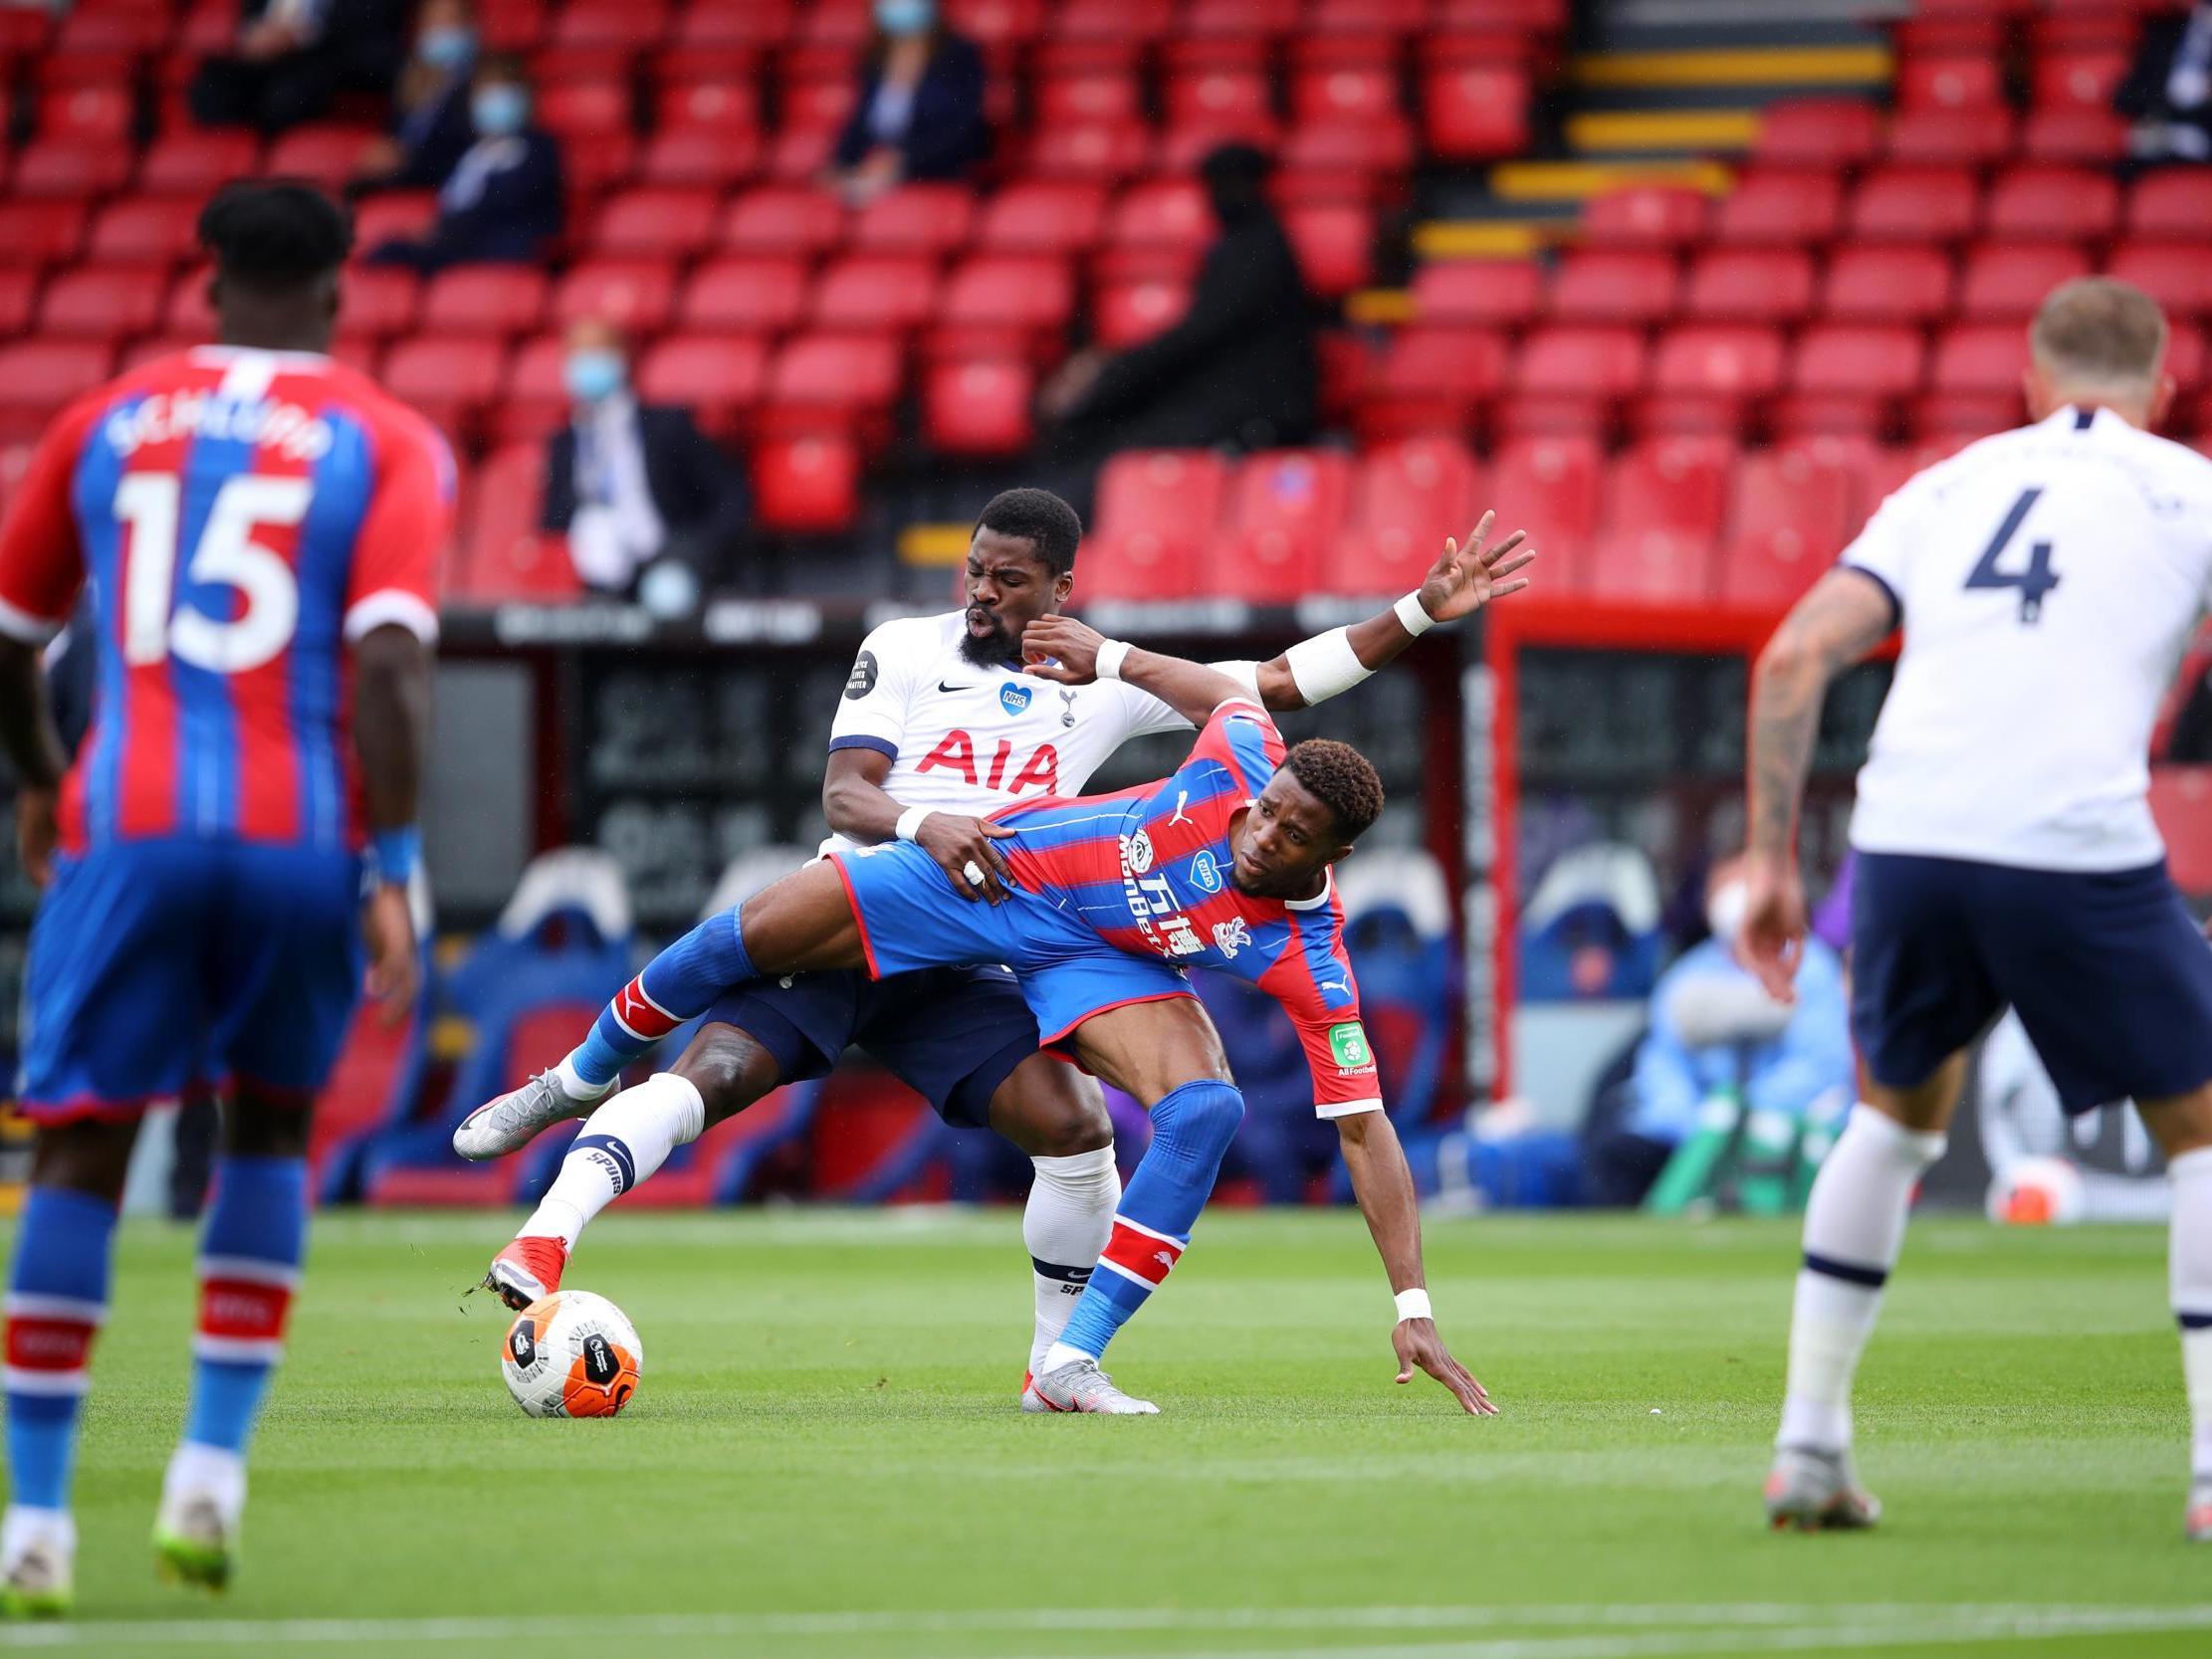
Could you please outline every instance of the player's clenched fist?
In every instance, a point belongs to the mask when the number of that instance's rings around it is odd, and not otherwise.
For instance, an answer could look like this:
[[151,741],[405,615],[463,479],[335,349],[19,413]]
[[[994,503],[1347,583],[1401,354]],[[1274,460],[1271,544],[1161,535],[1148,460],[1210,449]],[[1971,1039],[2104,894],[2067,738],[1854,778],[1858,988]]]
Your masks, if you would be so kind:
[[[955,891],[967,899],[981,898],[995,905],[1004,902],[1014,878],[995,842],[1011,837],[1014,832],[976,817],[932,811],[922,822],[914,837],[948,875]],[[980,883],[973,878],[979,872],[983,878]]]
[[1088,684],[1096,678],[1098,652],[1105,642],[1102,635],[1084,623],[1064,615],[1049,615],[1030,622],[1023,632],[1021,646],[1027,673],[1071,685]]
[[1402,1385],[1410,1382],[1417,1367],[1428,1373],[1444,1385],[1468,1414],[1481,1415],[1499,1414],[1482,1385],[1449,1353],[1432,1320],[1424,1318],[1402,1320],[1393,1331],[1393,1343],[1401,1367],[1395,1380]]

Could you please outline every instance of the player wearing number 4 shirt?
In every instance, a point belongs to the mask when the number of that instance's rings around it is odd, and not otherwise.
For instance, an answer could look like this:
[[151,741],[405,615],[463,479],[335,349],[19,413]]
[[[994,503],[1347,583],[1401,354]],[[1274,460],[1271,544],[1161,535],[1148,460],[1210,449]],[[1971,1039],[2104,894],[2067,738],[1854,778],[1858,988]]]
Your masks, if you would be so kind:
[[1851,1471],[1851,1381],[1900,1246],[1912,1187],[1940,1153],[1973,1039],[2010,1003],[2072,1114],[2132,1097],[2174,1179],[2170,1274],[2194,1426],[2188,1536],[2212,1542],[2212,955],[2170,883],[2146,799],[2146,747],[2161,695],[2212,592],[2212,461],[2149,434],[2173,389],[2162,373],[2165,321],[2145,295],[2104,278],[2057,289],[2034,322],[2026,389],[2036,424],[1977,443],[1905,484],[1786,621],[1762,657],[1754,684],[1748,810],[1750,898],[1744,947],[1771,991],[1786,998],[1807,922],[1793,845],[1797,806],[1828,680],[1901,624],[1902,652],[1861,778],[1850,838],[1859,855],[1852,924],[1853,1025],[1866,1091],[1810,1194],[1790,1350],[1787,1398],[1765,1504],[1775,1526],[1866,1527],[1880,1514]]
[[[307,1122],[360,993],[365,916],[371,984],[395,1015],[413,992],[416,944],[405,901],[438,582],[454,481],[446,447],[424,421],[325,354],[351,230],[342,209],[305,186],[233,186],[202,214],[199,236],[217,265],[211,293],[225,343],[158,360],[81,398],[46,433],[0,528],[0,734],[19,777],[19,839],[26,873],[47,887],[28,947],[19,1102],[39,1133],[35,1174],[8,1283],[5,1377],[10,1504],[0,1527],[0,1612],[51,1615],[70,1603],[75,1535],[68,1504],[78,1407],[107,1299],[112,1222],[138,1121],[148,1104],[206,1092],[224,1096],[225,1134],[203,1239],[191,1402],[155,1524],[158,1561],[169,1575],[215,1585],[227,1578],[244,1498],[246,1444],[281,1344],[305,1243]],[[45,702],[38,657],[88,588],[99,692],[94,726],[66,767]]]

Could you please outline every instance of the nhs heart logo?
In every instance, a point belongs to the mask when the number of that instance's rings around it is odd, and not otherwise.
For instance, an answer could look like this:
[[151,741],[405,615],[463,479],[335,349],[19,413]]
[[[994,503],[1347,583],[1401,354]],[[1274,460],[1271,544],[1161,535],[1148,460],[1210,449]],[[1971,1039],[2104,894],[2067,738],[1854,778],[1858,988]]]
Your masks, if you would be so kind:
[[1025,711],[1032,701],[1033,689],[1010,682],[1002,684],[999,696],[1002,708],[1009,715],[1018,715]]
[[1193,885],[1209,894],[1218,894],[1222,888],[1222,879],[1217,863],[1211,851],[1200,851],[1190,867],[1189,878]]

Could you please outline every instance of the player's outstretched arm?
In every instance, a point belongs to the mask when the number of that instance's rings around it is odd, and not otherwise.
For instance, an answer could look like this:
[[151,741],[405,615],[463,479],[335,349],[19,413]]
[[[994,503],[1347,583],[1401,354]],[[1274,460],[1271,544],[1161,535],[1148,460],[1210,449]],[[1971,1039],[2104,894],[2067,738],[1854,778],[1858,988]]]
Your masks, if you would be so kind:
[[1841,567],[1829,573],[1795,605],[1759,657],[1753,674],[1747,765],[1747,914],[1738,948],[1746,964],[1777,1000],[1794,1001],[1793,982],[1809,924],[1796,847],[1799,808],[1827,689],[1837,675],[1872,651],[1896,625],[1894,603],[1885,587],[1864,572]]
[[52,853],[57,840],[56,817],[57,790],[69,763],[54,721],[39,650],[24,641],[0,637],[0,743],[18,779],[17,816],[19,857],[24,874],[41,888],[50,880]]
[[397,1020],[413,1002],[419,979],[418,947],[407,898],[407,883],[415,860],[419,793],[430,707],[431,656],[423,641],[405,626],[387,625],[370,629],[354,646],[353,736],[362,771],[366,813],[377,877],[365,906],[364,927],[369,954],[367,992],[381,1003],[387,1023]]
[[1401,1315],[1391,1339],[1399,1360],[1398,1383],[1409,1383],[1417,1366],[1443,1384],[1468,1414],[1484,1415],[1498,1413],[1483,1387],[1447,1350],[1427,1308],[1418,1201],[1414,1180],[1388,1114],[1374,1109],[1336,1118],[1342,1150],[1358,1202],[1400,1302]]
[[1107,640],[1088,625],[1066,615],[1050,615],[1027,624],[1021,643],[1026,673],[1073,686],[1099,679],[1119,679],[1155,696],[1195,726],[1204,727],[1216,709],[1225,702],[1250,699],[1250,691],[1229,675],[1209,666]]

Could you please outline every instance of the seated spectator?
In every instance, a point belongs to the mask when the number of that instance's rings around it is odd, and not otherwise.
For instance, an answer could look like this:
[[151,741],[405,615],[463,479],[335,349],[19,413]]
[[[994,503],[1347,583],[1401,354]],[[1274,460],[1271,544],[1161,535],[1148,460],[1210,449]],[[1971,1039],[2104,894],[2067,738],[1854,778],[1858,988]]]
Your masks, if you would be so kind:
[[565,381],[573,404],[571,421],[549,441],[542,528],[565,535],[577,573],[586,586],[599,592],[637,597],[659,612],[678,615],[695,607],[699,591],[724,575],[746,525],[747,504],[742,472],[699,428],[688,410],[677,406],[640,405],[629,390],[626,342],[610,322],[585,318],[568,333]]
[[389,92],[401,61],[403,33],[401,0],[242,0],[240,28],[230,52],[204,60],[189,86],[188,102],[195,118],[209,125],[248,125],[272,134],[325,115],[340,91]]
[[1777,1114],[1797,1124],[1824,1117],[1852,1101],[1855,1078],[1842,966],[1835,951],[1815,937],[1806,940],[1794,1007],[1772,1002],[1734,955],[1746,902],[1740,857],[1717,864],[1708,881],[1706,907],[1712,936],[1688,950],[1661,975],[1651,997],[1651,1029],[1639,1047],[1621,1121],[1598,1131],[1586,1151],[1589,1200],[1600,1205],[1631,1207],[1642,1203],[1676,1151],[1698,1130],[1708,1102],[1725,1099],[1751,1114]]
[[2115,107],[2133,119],[2129,152],[2139,161],[2205,162],[2212,159],[2212,0],[2198,0],[2185,19],[2145,18],[2134,62],[2115,94]]
[[476,138],[469,107],[479,39],[472,0],[426,0],[419,15],[413,50],[398,80],[389,131],[371,142],[364,152],[351,185],[354,195],[377,189],[435,189],[442,186]]
[[1068,460],[1094,458],[1111,449],[1235,445],[1251,451],[1303,443],[1316,419],[1318,386],[1313,306],[1289,240],[1264,191],[1271,163],[1248,144],[1228,144],[1210,152],[1200,168],[1219,229],[1198,275],[1188,311],[1181,320],[1155,338],[1112,356],[1094,350],[1075,354],[1046,387],[1040,402],[1046,415],[1064,422],[1057,446]]
[[531,124],[533,94],[519,58],[496,53],[483,59],[474,77],[469,113],[476,138],[456,162],[439,193],[439,217],[424,241],[399,239],[385,243],[368,256],[371,263],[406,265],[428,275],[458,264],[535,261],[561,231],[564,205],[560,155],[554,139]]
[[903,182],[961,178],[989,153],[990,135],[985,116],[985,67],[978,48],[940,25],[936,0],[875,0],[876,36],[863,73],[858,98],[837,145],[831,183],[856,206]]

